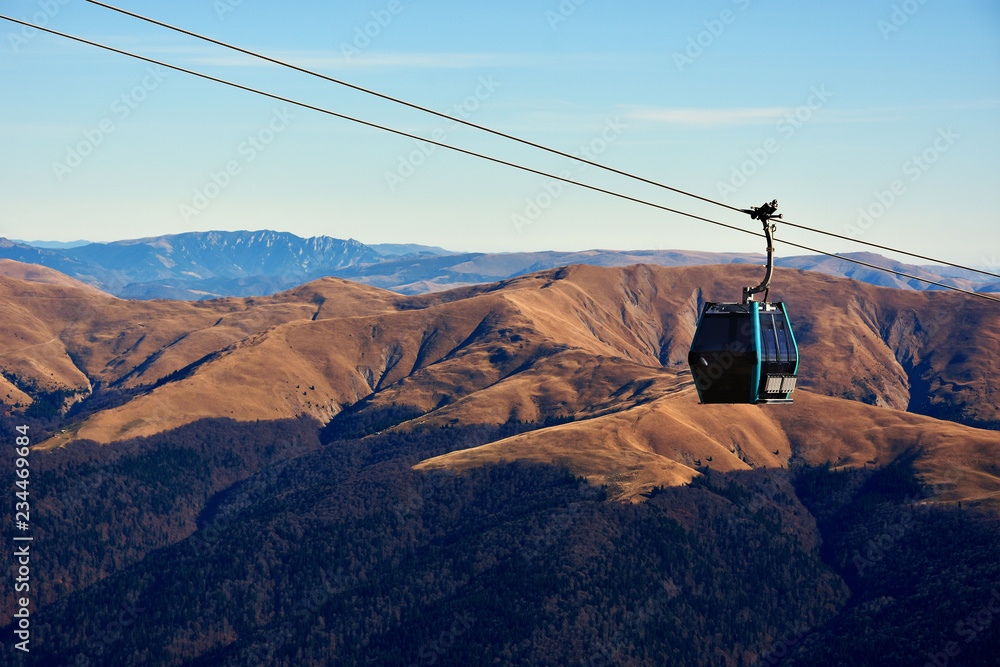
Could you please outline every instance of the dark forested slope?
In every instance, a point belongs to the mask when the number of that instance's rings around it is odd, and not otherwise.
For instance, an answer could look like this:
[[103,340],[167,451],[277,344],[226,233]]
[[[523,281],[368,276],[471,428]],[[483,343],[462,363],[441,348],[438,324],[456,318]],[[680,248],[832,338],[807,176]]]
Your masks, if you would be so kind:
[[[710,473],[690,486],[656,489],[643,504],[608,503],[605,493],[555,466],[513,463],[455,473],[412,471],[410,465],[424,458],[536,427],[528,424],[430,429],[346,439],[378,424],[345,417],[325,429],[322,445],[314,450],[308,424],[193,424],[230,446],[236,438],[253,444],[241,462],[223,457],[185,428],[158,437],[173,438],[155,466],[145,442],[137,441],[91,463],[85,475],[51,475],[39,501],[51,507],[55,496],[83,496],[88,508],[108,505],[86,497],[89,480],[107,477],[110,490],[147,488],[144,501],[162,518],[142,531],[126,509],[108,510],[74,532],[48,534],[45,547],[69,568],[89,569],[91,555],[71,548],[88,532],[102,545],[108,576],[49,605],[36,616],[33,664],[278,665],[331,664],[752,665],[792,658],[806,664],[917,664],[954,632],[954,622],[988,603],[999,539],[995,520],[971,510],[938,510],[922,504],[931,491],[918,484],[907,459],[884,471],[831,472],[823,468]],[[985,627],[951,664],[981,664],[998,636]],[[864,551],[867,542],[883,533],[894,536],[878,553]],[[296,434],[305,447],[280,452],[288,433]],[[869,563],[860,577],[855,550]],[[900,536],[890,528],[909,515]]]

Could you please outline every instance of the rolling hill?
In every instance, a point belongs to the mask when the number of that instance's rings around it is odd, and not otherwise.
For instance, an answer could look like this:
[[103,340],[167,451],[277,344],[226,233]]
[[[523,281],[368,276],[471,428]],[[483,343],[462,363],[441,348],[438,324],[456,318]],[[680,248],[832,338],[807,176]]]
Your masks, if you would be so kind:
[[7,259],[0,259],[0,275],[24,281],[60,285],[80,289],[95,296],[110,296],[105,293],[85,283],[70,277],[60,272],[41,265],[20,262]]
[[[49,270],[6,262],[0,282],[0,352],[6,428],[30,422],[32,533],[45,554],[32,564],[32,657],[39,664],[297,665],[302,664],[749,664],[913,664],[949,644],[957,621],[982,609],[998,573],[1000,477],[996,374],[1000,313],[991,303],[955,294],[892,289],[796,269],[778,268],[771,296],[787,303],[802,351],[801,383],[792,406],[698,405],[685,355],[703,301],[733,299],[760,271],[744,264],[687,267],[570,265],[486,284],[410,296],[339,278],[324,278],[272,296],[191,301],[129,301],[101,293]],[[993,664],[996,624],[963,648],[959,665]],[[11,591],[0,603],[8,619],[19,603]],[[21,664],[8,650],[1,663]]]
[[[931,476],[960,467],[965,499],[996,498],[1000,485],[991,452],[996,453],[1000,397],[990,375],[997,363],[1000,317],[992,304],[950,294],[894,290],[803,271],[779,269],[774,282],[790,311],[801,350],[800,391],[791,407],[696,406],[685,358],[701,302],[735,298],[740,285],[755,282],[756,268],[738,265],[667,268],[639,265],[619,269],[575,265],[489,284],[412,297],[329,277],[271,297],[190,302],[133,302],[59,285],[0,279],[0,303],[8,314],[0,365],[10,386],[7,404],[24,406],[27,395],[73,407],[70,417],[45,447],[61,446],[76,438],[107,442],[168,431],[203,418],[225,417],[245,422],[309,416],[325,423],[349,407],[359,413],[405,408],[411,417],[400,428],[558,420],[570,422],[423,464],[459,468],[500,460],[527,459],[566,464],[579,473],[615,485],[621,498],[631,498],[659,484],[688,482],[706,464],[723,471],[829,460],[855,465],[888,462],[914,445],[926,450],[917,467]],[[830,412],[868,426],[862,431],[845,430],[816,416]]]

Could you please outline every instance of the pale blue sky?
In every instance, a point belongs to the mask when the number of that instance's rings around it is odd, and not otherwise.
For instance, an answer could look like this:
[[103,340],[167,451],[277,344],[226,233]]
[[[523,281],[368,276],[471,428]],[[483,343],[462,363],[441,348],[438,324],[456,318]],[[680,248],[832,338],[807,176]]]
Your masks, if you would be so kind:
[[[595,160],[744,208],[776,197],[789,220],[947,259],[1000,268],[1000,222],[995,195],[1000,178],[1000,7],[996,0],[879,2],[611,2],[604,0],[473,2],[414,0],[343,2],[236,0],[160,3],[120,0],[119,6],[446,112],[464,103],[468,119],[572,153],[589,146]],[[276,229],[306,236],[324,234],[369,242],[416,242],[477,251],[675,248],[760,252],[758,240],[673,215],[439,149],[427,155],[412,141],[177,73],[151,73],[145,64],[3,22],[0,50],[0,235],[15,238],[103,241],[206,229]],[[347,113],[533,166],[755,230],[749,218],[578,165],[130,19],[79,0],[3,0],[3,13],[22,19],[41,17],[54,28]],[[858,246],[789,229],[778,236],[834,251],[860,250]]]

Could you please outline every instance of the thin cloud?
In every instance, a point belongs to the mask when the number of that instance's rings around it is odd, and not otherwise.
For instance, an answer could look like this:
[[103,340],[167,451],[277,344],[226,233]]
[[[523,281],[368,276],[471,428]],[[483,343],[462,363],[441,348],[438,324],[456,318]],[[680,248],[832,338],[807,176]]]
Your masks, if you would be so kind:
[[730,126],[768,123],[789,113],[792,109],[781,107],[717,109],[693,108],[647,108],[633,108],[627,112],[627,117],[636,120],[642,120],[679,125]]
[[[634,107],[626,110],[625,116],[632,120],[649,121],[673,125],[722,126],[738,126],[770,123],[795,114],[799,107],[787,107],[735,108],[724,109],[651,107]],[[824,108],[810,109],[810,119],[828,123],[874,123],[897,122],[927,111],[964,111],[991,110],[1000,108],[1000,100],[959,100],[933,105],[848,109],[828,109]]]

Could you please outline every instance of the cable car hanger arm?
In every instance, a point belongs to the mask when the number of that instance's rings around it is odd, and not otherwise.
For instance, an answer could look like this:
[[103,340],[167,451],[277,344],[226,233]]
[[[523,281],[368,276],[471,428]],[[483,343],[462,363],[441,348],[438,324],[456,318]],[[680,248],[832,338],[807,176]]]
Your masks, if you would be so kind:
[[741,211],[750,215],[752,219],[757,219],[761,220],[767,244],[766,250],[767,254],[766,273],[761,283],[755,287],[744,287],[742,301],[745,304],[754,300],[753,295],[764,291],[764,303],[768,300],[769,284],[773,274],[773,256],[774,252],[773,235],[777,226],[769,221],[773,218],[781,218],[781,214],[775,214],[778,204],[776,199],[757,207],[752,207],[748,209],[741,209]]

